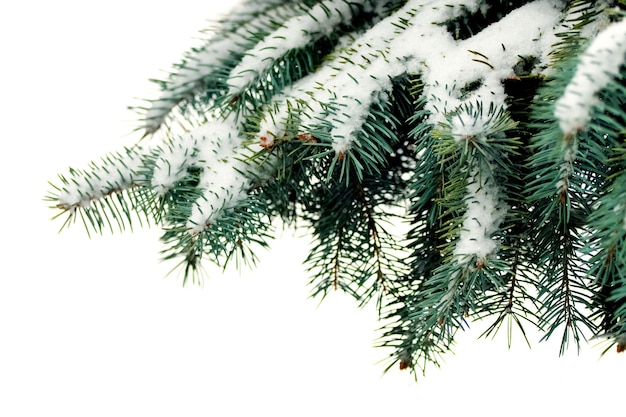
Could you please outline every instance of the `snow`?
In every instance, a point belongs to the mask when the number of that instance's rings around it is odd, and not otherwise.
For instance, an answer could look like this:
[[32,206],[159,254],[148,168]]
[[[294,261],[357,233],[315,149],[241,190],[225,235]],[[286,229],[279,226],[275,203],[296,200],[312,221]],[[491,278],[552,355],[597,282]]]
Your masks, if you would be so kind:
[[[403,68],[383,58],[381,63],[380,51],[389,52],[389,43],[393,37],[396,28],[393,24],[396,18],[390,17],[380,22],[362,35],[354,39],[351,35],[343,38],[334,52],[339,63],[352,63],[348,66],[326,65],[314,73],[298,81],[281,96],[276,98],[276,110],[267,114],[260,128],[260,132],[271,132],[276,138],[286,134],[282,124],[294,102],[307,102],[307,111],[302,114],[302,133],[308,133],[315,124],[319,123],[318,116],[328,111],[327,105],[331,104],[334,108],[341,109],[342,113],[332,113],[334,127],[331,134],[334,139],[333,147],[338,154],[347,150],[367,115],[371,104],[377,93],[391,88],[390,76]],[[417,1],[409,1],[398,13],[409,16],[408,12]],[[291,45],[287,44],[280,47],[291,49]]]
[[[409,1],[402,8],[355,39],[345,39],[337,52],[336,65],[326,65],[316,72],[295,83],[292,88],[277,98],[266,118],[261,125],[260,132],[271,132],[278,138],[285,133],[281,125],[295,100],[307,101],[309,109],[303,116],[302,128],[305,132],[318,122],[315,116],[324,113],[325,104],[332,104],[337,111],[332,112],[333,125],[331,132],[335,153],[340,154],[349,150],[369,112],[371,105],[392,90],[391,79],[407,72],[421,73],[429,100],[426,108],[431,112],[431,123],[435,124],[444,120],[446,112],[453,111],[465,101],[482,101],[487,109],[491,102],[504,107],[504,94],[502,79],[515,75],[512,69],[521,56],[535,56],[541,61],[546,59],[551,46],[555,41],[554,30],[562,14],[557,7],[559,2],[550,0],[534,2],[519,8],[473,37],[462,41],[455,41],[443,25],[432,24],[452,19],[465,9],[475,11],[483,7],[482,1],[448,1],[445,7],[436,7],[429,1]],[[482,85],[468,96],[461,98],[460,89],[467,84],[482,79]],[[478,56],[470,51],[477,51],[486,56],[489,65],[473,61]],[[294,46],[281,38],[280,50],[287,50]],[[406,21],[409,27],[401,32],[397,26],[399,21]]]
[[[291,90],[287,91],[284,96],[278,98],[279,110],[269,116],[261,126],[261,132],[269,131],[278,137],[285,133],[280,124],[289,110],[291,100],[300,100],[308,102],[309,110],[304,115],[303,128],[305,132],[318,122],[315,116],[324,112],[328,103],[341,112],[332,112],[333,124],[331,135],[333,139],[333,147],[337,155],[346,152],[357,135],[368,114],[373,101],[391,90],[391,79],[407,71],[404,45],[414,43],[398,34],[397,22],[401,20],[410,21],[423,13],[415,13],[415,9],[423,7],[428,2],[412,0],[408,2],[399,10],[356,38],[345,37],[335,52],[337,65],[326,65],[316,72],[296,82]],[[430,26],[432,16],[428,15],[422,18]]]
[[461,263],[469,261],[475,256],[479,259],[483,259],[497,250],[497,242],[492,238],[492,234],[496,232],[506,213],[507,209],[504,204],[499,201],[499,188],[494,182],[488,168],[483,164],[474,163],[467,186],[466,204],[467,208],[459,239],[456,245],[454,252]]
[[141,154],[141,148],[129,148],[122,152],[115,153],[103,158],[100,164],[93,163],[85,170],[70,169],[70,178],[60,177],[62,184],[57,197],[58,207],[68,210],[74,210],[78,208],[89,208],[94,201],[99,200],[113,192],[124,191],[145,178],[140,173],[142,167]]
[[58,206],[65,209],[88,208],[92,203],[112,193],[121,191],[146,181],[146,155],[156,155],[153,171],[150,177],[150,184],[153,190],[162,195],[174,188],[175,184],[186,176],[190,168],[195,167],[202,169],[198,186],[202,194],[194,204],[186,226],[191,233],[198,233],[206,227],[225,209],[231,207],[247,197],[247,190],[251,184],[250,176],[243,174],[255,169],[255,178],[263,178],[264,172],[243,162],[251,153],[261,149],[244,147],[236,132],[240,129],[231,118],[223,121],[214,120],[199,127],[185,135],[179,137],[165,145],[142,150],[130,149],[125,153],[121,153],[107,157],[98,165],[92,164],[89,171],[70,170],[73,176],[68,179],[62,179],[63,183],[58,196]]
[[[174,188],[176,183],[184,178],[188,173],[190,168],[201,168],[198,187],[202,194],[194,203],[186,227],[191,234],[196,234],[210,226],[223,210],[234,206],[247,197],[247,192],[252,184],[251,177],[261,180],[267,176],[264,170],[269,168],[256,166],[255,164],[243,162],[262,148],[258,145],[247,146],[237,132],[242,129],[233,116],[223,119],[210,121],[154,150],[157,155],[151,179],[151,188],[162,195]],[[266,161],[267,167],[272,165]]]
[[[158,99],[152,101],[144,116],[144,128],[150,133],[157,131],[172,109],[184,98],[195,91],[195,89],[203,79],[222,65],[222,61],[227,60],[232,56],[245,52],[250,44],[250,33],[251,27],[264,30],[271,25],[274,20],[280,21],[283,17],[292,14],[294,7],[290,4],[283,5],[280,1],[258,4],[251,2],[246,2],[233,10],[233,16],[237,16],[243,21],[254,17],[254,22],[239,27],[235,22],[227,20],[210,32],[213,32],[202,46],[185,54],[184,60],[176,66],[175,70],[169,74],[167,81],[160,81],[163,85],[161,95]],[[264,10],[265,14],[258,14]]]
[[329,36],[340,23],[350,23],[353,16],[353,10],[367,0],[354,1],[350,4],[344,0],[329,0],[316,5],[304,14],[295,16],[288,20],[281,27],[251,49],[236,67],[232,70],[229,82],[230,86],[229,95],[236,95],[244,88],[272,67],[276,60],[280,58],[290,50],[302,48],[325,36]]
[[462,109],[452,120],[451,132],[453,137],[458,141],[470,139],[482,138],[484,137],[489,120],[474,112],[470,112],[471,109]]
[[253,168],[241,160],[246,158],[246,149],[242,145],[242,140],[236,133],[239,129],[233,118],[220,121],[210,121],[189,134],[191,139],[205,145],[198,148],[198,166],[202,168],[198,188],[202,191],[202,195],[195,202],[192,208],[192,212],[187,222],[187,227],[190,233],[195,234],[210,226],[214,219],[219,216],[222,211],[235,205],[247,196],[247,191],[251,185],[251,178],[243,174]]
[[600,102],[597,95],[619,72],[619,68],[624,62],[626,51],[626,19],[610,25],[600,32],[581,56],[573,78],[567,86],[563,95],[557,101],[555,105],[555,115],[559,123],[560,128],[564,134],[572,134],[585,128],[591,117],[592,108]]
[[177,72],[172,73],[164,83],[164,88],[159,98],[151,103],[144,117],[145,128],[149,133],[156,131],[164,121],[169,112],[201,82],[203,78],[215,70],[217,64],[226,59],[233,53],[241,50],[244,33],[241,29],[217,41],[213,39],[205,45],[192,53],[188,54],[184,62],[179,64]]
[[[426,107],[431,113],[431,123],[436,124],[442,121],[446,113],[458,108],[465,101],[480,101],[486,109],[492,103],[497,107],[506,107],[502,80],[514,76],[513,68],[521,56],[532,56],[544,61],[551,46],[556,40],[553,28],[558,25],[561,14],[552,1],[530,3],[513,11],[497,23],[493,24],[469,39],[456,42],[442,35],[428,40],[433,47],[419,50],[419,59],[426,63],[423,67],[423,75],[426,86],[425,94],[430,98]],[[465,97],[460,94],[460,88],[481,79],[480,87]],[[428,33],[421,33],[419,37],[426,37]]]
[[206,136],[201,136],[193,133],[176,138],[165,146],[158,149],[158,156],[155,162],[151,179],[151,186],[158,194],[163,195],[172,189],[178,181],[182,180],[187,174],[189,168],[197,165],[199,161],[198,150],[204,147],[216,145],[206,139]]
[[[262,117],[257,134],[259,141],[252,150],[243,145],[241,120],[212,121],[160,148],[151,180],[154,189],[163,195],[194,166],[202,169],[199,186],[203,194],[195,203],[188,224],[191,233],[197,233],[212,222],[220,212],[245,198],[254,176],[245,170],[255,169],[242,162],[252,151],[273,148],[276,139],[287,136],[286,120],[298,109],[300,118],[295,135],[305,135],[322,126],[328,126],[333,149],[338,156],[348,151],[357,140],[373,104],[385,100],[393,87],[393,79],[408,73],[421,75],[430,125],[437,126],[451,119],[452,134],[456,139],[489,137],[494,127],[488,115],[480,116],[467,110],[473,107],[507,109],[502,80],[516,76],[513,69],[522,57],[532,57],[539,62],[535,68],[539,72],[548,67],[550,53],[563,17],[563,2],[558,0],[536,0],[516,9],[499,21],[466,40],[455,40],[443,23],[469,12],[486,11],[483,1],[448,0],[444,4],[427,0],[409,0],[402,7],[367,30],[343,36],[328,61],[313,73],[295,82],[273,98]],[[301,5],[275,3],[268,15],[211,41],[188,57],[166,83],[166,89],[146,115],[147,131],[155,130],[178,101],[191,91],[194,85],[232,54],[249,50],[239,64],[233,68],[227,81],[228,94],[238,95],[291,50],[301,48],[333,32],[340,24],[350,21],[357,6],[379,11],[384,2],[377,2],[375,7],[368,1],[327,0],[309,9]],[[598,91],[617,73],[626,52],[626,23],[620,22],[606,27],[586,51],[572,81],[557,104],[555,113],[564,132],[573,132],[586,124]],[[485,257],[498,248],[493,236],[507,209],[501,202],[501,191],[494,183],[485,161],[466,167],[470,171],[464,221],[455,252],[462,260],[472,256]],[[123,162],[128,168],[99,174],[105,181],[94,183],[93,173],[65,186],[62,204],[85,205],[116,187],[124,187],[131,174],[121,179],[120,172],[133,173],[139,161]],[[247,29],[275,28],[274,20],[285,22],[255,44]],[[571,159],[562,168],[564,182]],[[468,92],[468,84],[477,87]],[[567,155],[575,158],[574,150]]]

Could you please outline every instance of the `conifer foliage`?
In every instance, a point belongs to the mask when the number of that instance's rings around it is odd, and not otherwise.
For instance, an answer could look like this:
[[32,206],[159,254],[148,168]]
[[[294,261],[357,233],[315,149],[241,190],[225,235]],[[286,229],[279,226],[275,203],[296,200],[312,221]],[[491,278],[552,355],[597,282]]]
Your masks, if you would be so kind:
[[623,1],[497,0],[246,0],[206,32],[206,43],[187,52],[166,78],[156,81],[162,93],[138,108],[144,137],[135,145],[59,177],[47,198],[69,225],[79,218],[91,232],[126,228],[138,222],[161,226],[164,259],[179,259],[185,281],[199,281],[202,261],[254,263],[257,246],[271,246],[272,224],[306,228],[313,241],[306,263],[315,295],[343,289],[361,303],[378,302],[382,326],[379,344],[394,348],[387,365],[420,372],[452,348],[456,332],[475,319],[488,319],[487,337],[502,327],[538,326],[546,337],[561,337],[561,352],[571,343],[597,336],[622,352],[626,345],[626,24]]

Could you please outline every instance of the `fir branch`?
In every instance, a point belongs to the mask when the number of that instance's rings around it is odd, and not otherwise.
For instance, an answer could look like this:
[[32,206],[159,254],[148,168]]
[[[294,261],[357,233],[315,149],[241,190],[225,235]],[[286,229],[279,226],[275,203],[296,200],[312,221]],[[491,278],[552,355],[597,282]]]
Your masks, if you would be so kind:
[[[493,335],[506,321],[511,344],[511,326],[530,323],[543,329],[546,339],[562,329],[561,354],[569,341],[604,336],[622,352],[626,343],[626,216],[625,77],[626,29],[622,10],[600,1],[574,0],[565,2],[535,1],[312,0],[298,1],[245,1],[235,14],[218,23],[204,45],[185,54],[183,61],[160,85],[162,94],[143,111],[147,136],[165,126],[164,138],[149,137],[139,145],[63,177],[46,198],[67,217],[64,226],[80,217],[90,231],[128,227],[137,216],[162,226],[163,258],[179,260],[184,282],[202,280],[202,262],[254,264],[258,248],[268,246],[274,218],[292,226],[302,219],[315,239],[306,262],[315,296],[340,288],[364,304],[376,296],[383,326],[380,344],[394,349],[388,361],[414,373],[440,361],[453,346],[455,335],[476,319],[494,318],[483,336]],[[183,133],[177,135],[173,120],[179,120]]]
[[310,213],[316,244],[307,258],[308,270],[315,278],[311,281],[314,286],[313,296],[324,295],[331,289],[340,289],[352,295],[361,303],[365,303],[376,294],[381,294],[387,287],[386,281],[402,274],[403,268],[402,246],[397,243],[398,238],[383,227],[381,223],[391,222],[396,216],[388,211],[393,202],[378,195],[377,191],[386,184],[370,178],[365,178],[364,183],[355,183],[348,185],[342,182],[334,182],[329,188],[321,186],[327,195],[320,195],[321,199],[314,207],[319,214]]
[[344,0],[326,0],[320,2],[309,9],[287,20],[270,35],[266,37],[253,48],[246,53],[242,60],[231,72],[228,95],[233,96],[239,95],[243,89],[247,88],[256,80],[264,78],[276,61],[290,62],[290,59],[282,59],[289,50],[304,48],[305,46],[317,43],[319,39],[330,36],[340,24],[349,24],[367,0],[362,0],[349,3]]
[[68,176],[59,175],[60,185],[51,184],[54,190],[46,196],[45,200],[50,202],[61,211],[56,217],[67,215],[62,229],[80,217],[85,226],[87,231],[92,230],[100,234],[107,225],[112,232],[114,223],[121,232],[132,223],[131,211],[137,211],[140,216],[136,219],[140,221],[142,216],[147,221],[150,217],[149,205],[132,203],[135,193],[134,188],[143,184],[146,180],[142,172],[142,168],[145,158],[145,152],[141,147],[125,148],[123,152],[116,152],[103,157],[99,163],[91,163],[87,170],[82,170],[70,168]]
[[481,337],[495,336],[505,321],[507,322],[507,339],[508,347],[511,348],[512,344],[512,324],[515,323],[522,334],[527,344],[530,346],[530,342],[527,337],[522,321],[526,321],[536,326],[538,321],[534,320],[535,316],[536,305],[531,309],[525,304],[533,304],[534,298],[528,291],[528,287],[534,288],[535,284],[527,270],[525,274],[521,271],[522,267],[519,253],[516,253],[510,267],[510,271],[507,275],[508,280],[507,287],[503,290],[497,290],[490,301],[484,303],[481,309],[477,311],[476,317],[479,318],[497,314],[496,320],[481,334]]
[[[589,222],[592,232],[583,250],[590,258],[591,267],[589,273],[598,287],[593,299],[593,308],[589,319],[600,322],[596,337],[610,336],[608,348],[616,344],[620,350],[620,335],[625,334],[626,304],[624,289],[626,283],[623,278],[626,274],[623,251],[625,234],[624,221],[626,213],[622,203],[625,197],[624,181],[626,169],[625,161],[626,153],[622,150],[623,134],[622,127],[626,121],[626,113],[623,106],[626,101],[626,91],[623,86],[624,73],[622,70],[616,80],[605,87],[600,95],[603,104],[602,113],[592,119],[593,128],[589,132],[590,139],[598,145],[597,150],[611,166],[607,180],[601,190],[601,195],[589,217]],[[605,155],[607,149],[613,150]]]
[[175,267],[183,267],[183,284],[190,280],[194,282],[200,282],[202,274],[201,263],[202,258],[208,257],[212,262],[225,268],[234,260],[237,267],[245,266],[252,266],[257,262],[256,249],[260,247],[268,247],[267,240],[271,235],[272,225],[267,219],[267,207],[262,198],[262,193],[250,195],[236,206],[223,209],[219,217],[215,218],[211,225],[196,233],[190,233],[183,223],[174,223],[166,229],[161,238],[165,248],[161,252],[164,260],[181,259],[180,263]]
[[306,9],[306,2],[271,0],[264,0],[263,2],[247,1],[234,10],[230,16],[215,23],[211,29],[207,30],[208,36],[204,44],[185,53],[183,60],[174,69],[166,80],[152,80],[160,86],[161,94],[158,99],[148,100],[148,107],[134,107],[143,113],[144,128],[147,135],[154,133],[171,117],[174,109],[179,109],[183,119],[187,118],[191,110],[200,115],[227,91],[229,74],[232,70],[244,57],[246,52],[273,31],[281,26],[280,22],[300,13]]
[[[591,294],[596,288],[580,265],[585,259],[581,242],[589,233],[586,224],[591,208],[602,193],[603,185],[610,173],[607,169],[605,150],[610,148],[597,144],[610,140],[608,136],[589,135],[589,126],[580,126],[580,130],[571,133],[569,126],[556,123],[562,112],[550,104],[549,97],[560,97],[575,76],[576,60],[557,63],[564,69],[540,91],[542,98],[534,108],[535,127],[541,131],[534,137],[534,145],[537,149],[531,158],[533,172],[527,191],[531,197],[529,201],[539,215],[541,228],[534,239],[537,249],[536,263],[545,267],[541,272],[539,300],[544,304],[543,322],[548,325],[546,339],[559,327],[564,326],[561,348],[562,354],[572,334],[577,344],[585,327],[593,333],[597,334],[597,324],[589,319],[585,310],[592,307]],[[558,46],[560,55],[566,50],[579,51],[580,41],[576,40],[580,30],[578,26],[575,32],[567,36],[568,42]],[[555,150],[553,143],[559,144]]]

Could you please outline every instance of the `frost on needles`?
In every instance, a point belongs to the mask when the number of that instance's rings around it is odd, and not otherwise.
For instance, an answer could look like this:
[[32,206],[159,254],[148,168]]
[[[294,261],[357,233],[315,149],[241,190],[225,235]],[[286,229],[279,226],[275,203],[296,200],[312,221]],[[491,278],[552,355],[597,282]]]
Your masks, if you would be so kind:
[[314,296],[341,289],[361,302],[377,301],[382,325],[379,344],[393,349],[387,364],[420,372],[452,348],[456,332],[479,319],[487,319],[486,337],[502,327],[537,326],[547,338],[559,334],[562,352],[570,343],[597,337],[622,352],[626,346],[626,133],[625,84],[626,24],[623,1],[458,1],[342,0],[307,1],[243,0],[230,14],[206,31],[204,44],[188,51],[165,79],[156,81],[162,93],[138,108],[145,137],[135,145],[59,177],[47,198],[69,224],[80,218],[89,231],[124,229],[139,221],[162,227],[163,257],[178,260],[185,280],[199,280],[202,261],[254,263],[256,247],[269,246],[275,224],[305,228],[313,242],[306,263]]

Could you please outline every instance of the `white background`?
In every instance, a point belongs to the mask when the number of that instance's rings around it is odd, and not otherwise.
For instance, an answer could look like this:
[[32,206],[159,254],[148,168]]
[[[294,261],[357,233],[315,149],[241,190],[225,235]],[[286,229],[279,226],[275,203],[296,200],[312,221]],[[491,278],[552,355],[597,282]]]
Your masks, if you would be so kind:
[[88,237],[80,224],[57,235],[61,223],[48,221],[54,213],[42,199],[56,175],[136,140],[134,114],[125,109],[138,97],[150,97],[148,78],[156,77],[182,54],[206,19],[228,6],[228,1],[157,1],[131,0],[100,2],[60,1],[5,2],[0,8],[0,105],[2,250],[0,280],[0,416],[299,416],[464,414],[469,415],[583,415],[622,412],[626,358],[611,352],[599,361],[599,348],[585,345],[579,357],[573,352],[558,359],[558,341],[539,344],[539,335],[530,333],[533,349],[529,350],[518,333],[509,352],[503,334],[494,341],[476,340],[484,324],[461,336],[457,347],[440,370],[432,369],[415,383],[408,373],[394,369],[382,377],[384,350],[373,348],[377,325],[372,307],[360,310],[342,294],[332,294],[321,304],[308,298],[307,277],[301,264],[309,241],[286,231],[270,250],[260,253],[262,261],[257,270],[213,271],[203,287],[183,287],[176,277],[164,278],[171,266],[159,262],[158,230],[137,230],[133,233]]

